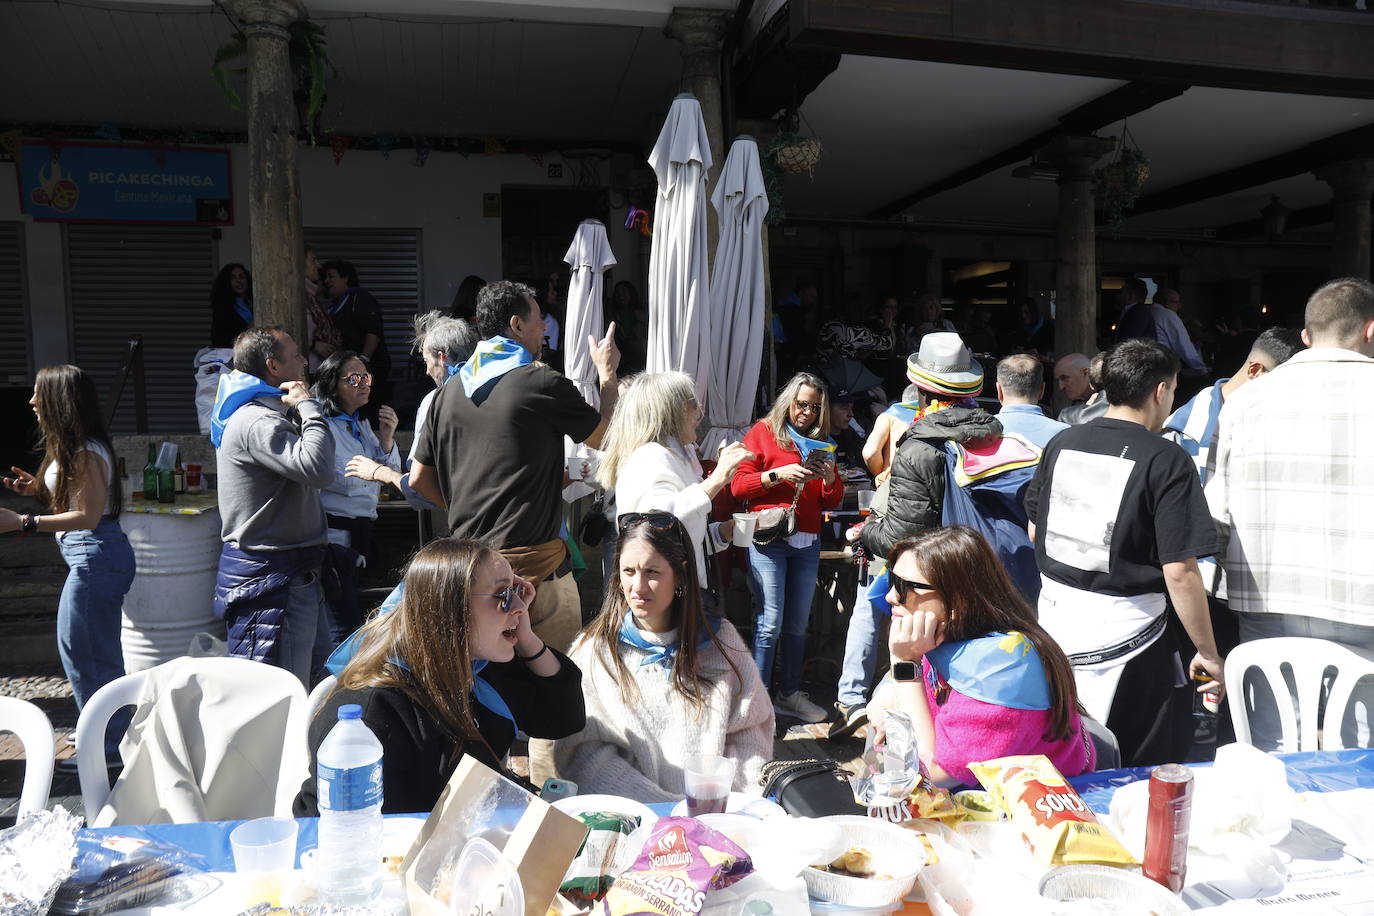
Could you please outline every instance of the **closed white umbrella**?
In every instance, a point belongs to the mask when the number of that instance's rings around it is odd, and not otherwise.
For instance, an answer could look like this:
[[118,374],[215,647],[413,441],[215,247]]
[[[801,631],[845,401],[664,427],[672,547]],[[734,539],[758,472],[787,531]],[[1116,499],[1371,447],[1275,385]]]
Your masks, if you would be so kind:
[[768,202],[757,145],[752,138],[743,135],[733,142],[711,199],[719,218],[719,236],[710,284],[710,339],[712,343],[712,368],[706,414],[710,428],[703,441],[703,455],[714,455],[722,445],[742,439],[751,422],[754,397],[758,386],[763,347],[764,275],[761,235]]
[[588,336],[601,339],[605,332],[603,320],[603,272],[617,263],[610,246],[604,225],[600,221],[589,219],[580,223],[564,260],[572,268],[563,330],[565,374],[593,407],[599,407],[599,382],[588,344]]
[[707,401],[711,364],[706,200],[705,175],[712,164],[707,133],[697,99],[685,93],[675,97],[662,130],[648,160],[658,179],[657,207],[654,216],[648,287],[649,329],[646,367],[649,372],[680,370],[694,377],[699,404]]

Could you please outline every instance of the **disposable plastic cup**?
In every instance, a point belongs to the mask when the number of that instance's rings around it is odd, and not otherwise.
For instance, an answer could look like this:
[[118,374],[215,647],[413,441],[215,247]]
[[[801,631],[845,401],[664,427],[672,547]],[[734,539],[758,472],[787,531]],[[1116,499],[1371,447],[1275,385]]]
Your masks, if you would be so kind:
[[298,829],[298,824],[294,819],[283,817],[266,817],[248,821],[235,828],[229,836],[237,873],[251,873],[289,870],[294,869]]
[[757,526],[758,514],[753,512],[733,513],[734,528],[733,535],[733,542],[736,546],[745,547],[750,545]]
[[856,490],[858,508],[861,515],[866,516],[870,513],[872,504],[874,497],[874,491],[870,490]]
[[580,456],[571,456],[566,459],[566,470],[569,479],[573,481],[579,481],[584,479],[587,468],[587,459]]
[[695,754],[687,757],[684,769],[684,785],[688,812],[689,816],[724,812],[727,804],[735,773],[736,763],[733,759],[715,755]]

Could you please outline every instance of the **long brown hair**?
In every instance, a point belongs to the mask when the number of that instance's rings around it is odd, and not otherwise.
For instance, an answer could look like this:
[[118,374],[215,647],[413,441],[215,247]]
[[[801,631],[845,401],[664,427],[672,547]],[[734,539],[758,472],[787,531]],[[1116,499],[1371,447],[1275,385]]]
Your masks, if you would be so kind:
[[[80,489],[81,479],[78,475],[77,456],[87,449],[87,442],[94,442],[106,448],[111,462],[117,461],[94,382],[87,372],[76,366],[65,364],[40,368],[35,379],[35,392],[44,457],[37,475],[41,494],[53,512],[67,512]],[[108,467],[110,516],[118,517],[122,507],[122,484],[116,465]],[[48,493],[44,480],[47,469],[55,462],[59,469],[54,490]]]
[[619,652],[619,637],[627,607],[620,585],[621,559],[626,546],[635,541],[644,541],[662,556],[672,571],[677,588],[670,610],[671,625],[678,630],[679,647],[674,657],[671,678],[675,690],[699,712],[706,702],[704,678],[698,664],[702,641],[707,635],[734,673],[738,684],[743,684],[739,669],[721,641],[703,604],[693,549],[680,521],[668,513],[653,513],[647,519],[637,520],[621,528],[616,544],[614,577],[607,584],[601,612],[581,631],[584,637],[595,642],[602,665],[618,684],[622,701],[628,705],[638,698],[638,689]]
[[813,387],[820,395],[821,408],[816,414],[813,426],[806,429],[798,429],[799,433],[814,439],[825,439],[829,416],[829,404],[828,387],[823,379],[811,373],[797,372],[784,386],[764,419],[780,449],[796,449],[786,429],[790,420],[790,409],[800,395],[801,387]]
[[470,695],[473,684],[469,606],[477,571],[496,553],[488,544],[472,540],[438,539],[422,547],[408,563],[404,576],[404,595],[393,612],[377,617],[362,628],[358,650],[339,677],[339,686],[349,689],[377,687],[399,690],[420,707],[428,710],[451,739],[457,741],[480,738],[474,724]]
[[947,609],[945,641],[960,642],[999,632],[1019,631],[1034,646],[1048,678],[1051,697],[1051,721],[1044,741],[1065,740],[1072,734],[1072,713],[1079,710],[1074,673],[1065,653],[1038,623],[1037,615],[1011,581],[998,558],[981,534],[962,524],[927,529],[897,542],[889,553],[887,567],[890,571],[904,554],[913,552],[930,585],[940,592]]

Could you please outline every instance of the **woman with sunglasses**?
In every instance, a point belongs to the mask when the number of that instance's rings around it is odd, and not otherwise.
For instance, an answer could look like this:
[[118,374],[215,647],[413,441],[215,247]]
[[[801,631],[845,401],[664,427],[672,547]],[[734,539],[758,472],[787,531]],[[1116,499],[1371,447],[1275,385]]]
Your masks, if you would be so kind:
[[1015,587],[984,537],[969,527],[957,525],[929,529],[895,544],[888,557],[890,589],[886,599],[894,614],[889,633],[891,676],[880,688],[870,708],[897,708],[911,716],[922,759],[937,783],[978,785],[967,764],[1009,755],[1044,754],[1067,777],[1094,770],[1096,751],[1084,727],[1071,665],[1062,650],[1037,622],[1036,614]]
[[545,645],[530,629],[528,607],[535,591],[531,583],[513,574],[509,562],[480,541],[439,539],[424,546],[407,566],[398,603],[366,624],[350,642],[352,653],[338,676],[338,684],[310,722],[311,771],[293,805],[297,816],[317,816],[315,754],[336,721],[340,705],[361,704],[364,721],[383,745],[384,814],[431,811],[462,756],[468,755],[515,780],[503,763],[519,729],[533,737],[560,738],[580,730],[585,722],[579,671],[563,654]]
[[382,405],[378,411],[378,428],[376,434],[359,412],[370,402],[373,378],[364,359],[351,350],[336,350],[321,363],[311,392],[325,410],[334,445],[335,471],[333,483],[321,492],[321,500],[327,516],[329,545],[322,582],[330,609],[331,639],[336,645],[362,623],[357,597],[359,568],[377,560],[373,531],[380,489],[374,472],[372,480],[347,475],[348,463],[359,455],[398,472],[401,466],[399,452],[393,440],[398,418],[390,406]]
[[749,549],[752,580],[760,605],[755,624],[753,655],[765,684],[776,684],[775,710],[780,714],[810,722],[822,722],[828,714],[800,691],[801,669],[820,554],[821,511],[839,506],[844,490],[826,433],[830,414],[826,385],[818,376],[802,372],[787,382],[768,414],[748,431],[743,446],[755,456],[741,463],[731,482],[732,494],[752,511],[795,505],[796,533]]
[[608,585],[601,613],[580,634],[568,654],[583,669],[587,722],[583,731],[553,743],[558,775],[575,781],[582,792],[616,794],[648,803],[680,800],[684,796],[683,769],[688,754],[724,755],[737,761],[734,789],[756,786],[761,767],[772,756],[774,721],[772,706],[747,648],[730,622],[705,611],[691,547],[682,522],[669,513],[622,514],[616,549],[617,581]]

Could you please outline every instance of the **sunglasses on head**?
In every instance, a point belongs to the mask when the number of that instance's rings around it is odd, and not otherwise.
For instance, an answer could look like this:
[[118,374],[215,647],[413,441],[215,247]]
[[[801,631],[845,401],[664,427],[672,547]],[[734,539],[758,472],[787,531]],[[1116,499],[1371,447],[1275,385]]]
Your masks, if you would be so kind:
[[665,512],[651,512],[647,513],[627,513],[617,516],[617,531],[622,533],[629,528],[643,524],[662,531],[681,530],[681,524],[675,515]]
[[911,591],[938,591],[932,585],[923,582],[905,579],[897,575],[889,569],[888,574],[889,581],[896,593],[900,602],[905,602]]
[[519,599],[522,606],[528,605],[522,595],[522,585],[516,582],[494,593],[478,595],[485,597],[491,597],[499,600],[499,606],[502,613],[509,614],[514,603]]

